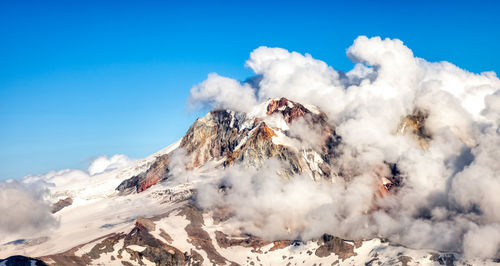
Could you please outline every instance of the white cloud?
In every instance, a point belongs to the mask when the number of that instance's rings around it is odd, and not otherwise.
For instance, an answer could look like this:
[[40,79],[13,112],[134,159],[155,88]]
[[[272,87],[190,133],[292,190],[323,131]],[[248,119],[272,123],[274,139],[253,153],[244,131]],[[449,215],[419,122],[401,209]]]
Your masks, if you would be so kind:
[[249,84],[241,84],[237,81],[232,79],[220,76],[212,72],[205,81],[192,88],[188,102],[191,107],[195,107],[201,104],[207,104],[214,108],[226,108],[238,111],[249,111],[251,107],[256,104],[255,93]]
[[111,157],[105,156],[107,155],[101,156],[100,156],[92,161],[88,169],[89,174],[91,175],[95,175],[103,172],[112,170],[123,167],[124,166],[129,164],[134,161],[126,156],[122,154],[116,154]]
[[[191,96],[201,101],[208,100],[212,106],[230,108],[242,104],[233,97],[237,90],[250,99],[244,107],[235,110],[246,111],[270,98],[286,97],[304,104],[314,104],[326,112],[342,139],[339,156],[331,165],[332,169],[351,173],[350,181],[334,180],[334,184],[313,182],[301,177],[286,181],[279,179],[271,165],[258,170],[241,169],[237,165],[220,174],[232,186],[226,195],[220,195],[214,185],[200,188],[200,203],[206,207],[228,203],[236,209],[237,219],[248,231],[272,238],[288,236],[311,237],[327,232],[350,238],[385,237],[410,247],[457,251],[464,251],[467,256],[485,258],[497,257],[500,240],[500,198],[498,194],[500,188],[500,81],[494,72],[471,73],[448,62],[430,62],[414,56],[412,51],[399,40],[360,36],[347,51],[347,56],[356,63],[354,69],[344,74],[311,56],[276,48],[260,47],[251,53],[247,65],[261,78],[258,89],[218,75],[217,90],[200,86]],[[385,162],[397,163],[403,177],[403,187],[392,197],[378,198],[373,195],[376,188],[374,170]],[[425,128],[432,137],[427,150],[423,150],[411,134],[397,134],[396,131],[403,117],[412,114],[416,109],[426,113]],[[308,131],[297,127],[303,140]],[[198,97],[199,93],[210,97]],[[212,83],[210,76],[206,83]]]
[[464,239],[464,252],[467,257],[492,258],[497,256],[499,252],[500,246],[500,225],[496,224],[477,227],[475,227],[467,232]]
[[31,235],[36,234],[40,231],[49,229],[57,225],[57,220],[52,216],[50,203],[44,199],[48,192],[44,185],[40,183],[23,183],[16,180],[9,180],[0,182],[0,241],[15,240],[9,238],[21,232],[25,235]]
[[52,213],[52,204],[56,202],[62,197],[78,197],[82,200],[90,199],[103,193],[113,193],[120,180],[107,178],[103,176],[115,169],[122,168],[134,161],[124,155],[118,154],[111,157],[101,156],[90,162],[88,170],[68,169],[53,171],[40,175],[29,175],[20,180],[8,180],[0,182],[0,227],[0,243],[21,238],[30,238],[42,236],[50,236],[50,231],[58,226],[58,221]]

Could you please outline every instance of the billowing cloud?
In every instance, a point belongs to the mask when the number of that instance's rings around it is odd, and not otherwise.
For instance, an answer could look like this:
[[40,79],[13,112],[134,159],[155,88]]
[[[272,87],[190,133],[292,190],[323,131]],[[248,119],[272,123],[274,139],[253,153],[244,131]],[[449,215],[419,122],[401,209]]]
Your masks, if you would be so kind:
[[107,155],[97,157],[97,158],[92,161],[88,169],[88,171],[90,175],[94,175],[119,168],[129,164],[134,161],[126,156],[122,154],[116,154],[111,157],[105,156]]
[[48,195],[48,190],[44,186],[39,183],[30,183],[26,184],[16,180],[0,181],[0,241],[6,240],[10,236],[21,232],[27,235],[38,233],[40,231],[45,230],[57,225],[57,220],[52,216],[50,203],[44,199]]
[[68,169],[53,171],[40,175],[29,175],[19,180],[8,180],[0,182],[0,243],[21,238],[45,237],[50,235],[50,230],[58,226],[59,221],[52,213],[52,204],[63,198],[76,196],[83,200],[93,198],[104,193],[113,193],[120,180],[106,178],[100,179],[100,175],[104,175],[115,169],[130,165],[134,160],[123,155],[118,154],[110,157],[102,155],[91,161],[88,170]]
[[[286,182],[276,174],[275,161],[260,169],[246,169],[236,166],[221,170],[220,177],[230,188],[221,193],[215,183],[200,187],[199,202],[204,207],[223,205],[232,206],[236,213],[235,220],[248,231],[269,238],[305,238],[316,237],[325,232],[353,239],[383,237],[410,247],[463,252],[469,257],[490,258],[500,256],[500,196],[500,114],[500,81],[494,72],[472,73],[447,62],[429,62],[417,56],[399,40],[360,36],[347,51],[347,55],[356,65],[350,72],[343,73],[312,57],[278,48],[260,47],[251,53],[247,65],[260,77],[257,87],[213,74],[192,91],[191,98],[213,107],[249,111],[270,98],[285,97],[303,104],[316,105],[326,113],[342,139],[339,154],[329,167],[337,171],[350,171],[350,180],[336,179],[331,182],[314,182],[301,175]],[[374,177],[387,163],[396,164],[402,176],[402,187],[391,197],[374,197]],[[417,114],[425,118],[425,132],[419,132],[427,139],[419,140],[417,136],[398,132],[404,117]],[[317,136],[299,123],[290,127],[290,132],[299,135],[308,142],[301,145],[312,145]]]
[[241,84],[237,81],[232,79],[220,76],[214,73],[208,75],[208,79],[191,89],[190,97],[187,104],[193,107],[202,104],[207,104],[212,107],[219,108],[228,108],[237,111],[248,111],[256,104],[255,93],[249,84]]

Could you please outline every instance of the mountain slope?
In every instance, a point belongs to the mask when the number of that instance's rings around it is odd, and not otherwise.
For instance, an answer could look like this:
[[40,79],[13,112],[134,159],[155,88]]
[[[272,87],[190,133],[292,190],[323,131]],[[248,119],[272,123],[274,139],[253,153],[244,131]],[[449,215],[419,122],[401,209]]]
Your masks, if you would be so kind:
[[[275,265],[315,264],[368,265],[464,264],[469,263],[458,253],[411,249],[378,238],[348,240],[323,232],[314,238],[300,239],[291,234],[289,238],[271,239],[250,234],[241,227],[235,226],[235,210],[223,205],[204,208],[200,205],[198,190],[215,182],[219,194],[227,194],[232,188],[219,178],[220,170],[241,167],[249,171],[263,169],[269,160],[277,161],[278,168],[274,169],[285,183],[301,175],[314,180],[320,185],[324,183],[341,185],[352,177],[344,166],[332,168],[343,154],[337,149],[343,142],[326,115],[315,107],[280,98],[269,100],[248,113],[225,110],[214,110],[196,121],[181,140],[160,152],[126,167],[103,173],[93,178],[92,182],[84,181],[51,187],[52,201],[67,203],[71,198],[71,204],[57,205],[54,214],[59,220],[59,227],[36,238],[6,243],[0,247],[0,256],[19,254],[38,257],[48,264],[65,265]],[[377,201],[396,193],[404,182],[397,165],[389,161],[374,168],[373,211],[381,209]],[[423,131],[423,117],[419,116],[414,124],[411,116],[403,121],[403,135],[408,124],[418,133]]]

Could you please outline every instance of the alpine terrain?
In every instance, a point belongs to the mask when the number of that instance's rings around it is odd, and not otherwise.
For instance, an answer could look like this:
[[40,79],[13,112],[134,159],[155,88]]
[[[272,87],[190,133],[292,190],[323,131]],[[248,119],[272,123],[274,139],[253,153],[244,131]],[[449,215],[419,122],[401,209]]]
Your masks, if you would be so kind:
[[[493,72],[473,74],[446,62],[432,63],[416,57],[401,41],[360,36],[346,52],[357,65],[349,72],[338,71],[311,57],[279,48],[261,47],[252,52],[247,64],[257,75],[243,82],[213,74],[192,89],[188,104],[210,106],[211,111],[194,122],[180,140],[144,159],[133,160],[121,155],[97,158],[87,170],[63,170],[3,183],[0,187],[10,197],[1,201],[10,202],[8,216],[18,215],[17,221],[31,221],[29,229],[20,229],[20,222],[9,223],[0,247],[0,265],[359,265],[490,265],[500,261],[500,203],[498,193],[500,186],[500,115],[500,81]],[[12,200],[24,192],[32,202]]]

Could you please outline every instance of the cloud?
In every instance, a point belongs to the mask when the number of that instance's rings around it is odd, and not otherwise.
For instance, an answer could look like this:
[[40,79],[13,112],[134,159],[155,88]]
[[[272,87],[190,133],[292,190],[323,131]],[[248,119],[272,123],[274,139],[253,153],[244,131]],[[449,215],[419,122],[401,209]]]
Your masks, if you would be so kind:
[[188,106],[195,107],[204,104],[214,108],[228,108],[237,111],[248,111],[256,104],[255,93],[249,84],[241,84],[237,81],[232,79],[220,76],[217,74],[213,73],[208,75],[208,78],[203,82],[192,88],[188,102]]
[[[269,239],[310,239],[328,233],[349,239],[366,239],[381,237],[409,247],[459,252],[470,258],[498,258],[500,253],[500,171],[500,81],[494,72],[472,73],[447,62],[429,62],[416,56],[401,40],[359,36],[347,50],[347,56],[356,64],[352,70],[344,73],[309,55],[291,52],[281,48],[260,47],[252,52],[246,64],[257,75],[243,82],[213,73],[204,81],[192,88],[188,103],[192,107],[223,108],[260,115],[256,110],[270,98],[284,97],[308,105],[315,105],[325,112],[341,139],[334,158],[328,165],[333,174],[332,180],[314,181],[305,173],[286,180],[282,178],[280,161],[270,159],[257,169],[235,164],[224,169],[200,169],[196,173],[187,171],[185,165],[191,160],[182,149],[171,154],[171,184],[190,182],[197,184],[197,202],[202,208],[227,207],[235,213],[230,222],[247,232]],[[113,192],[120,179],[100,184],[98,179],[134,161],[122,155],[96,157],[87,170],[64,169],[37,176],[29,176],[20,181],[5,181],[0,183],[0,225],[4,237],[17,232],[30,233],[49,229],[58,224],[50,213],[49,192],[57,191],[87,199]],[[296,148],[321,150],[321,131],[305,117],[287,126],[287,136]],[[390,195],[380,196],[381,179],[392,174],[396,166],[401,186]],[[422,118],[421,125],[401,125],[410,115]]]
[[500,226],[496,224],[494,225],[487,225],[482,227],[478,227],[471,230],[466,233],[464,240],[464,251],[466,256],[471,257],[477,257],[488,258],[495,257],[498,253],[500,246]]
[[[114,170],[123,168],[137,161],[122,154],[117,154],[110,157],[106,155],[99,156],[90,161],[89,166],[87,170],[71,169],[53,170],[41,175],[29,175],[23,178],[23,182],[42,182],[47,184],[48,189],[52,190],[59,189],[63,189],[70,190],[74,189],[78,191],[83,187],[87,186],[96,181],[99,181],[100,177]],[[87,190],[92,192],[92,189]],[[97,191],[95,187],[93,190]]]
[[26,235],[36,234],[40,231],[50,229],[58,224],[57,220],[52,216],[50,203],[43,198],[48,195],[48,190],[40,183],[30,183],[26,184],[16,180],[9,180],[0,182],[0,241],[6,240],[13,235],[21,232]]
[[122,154],[116,154],[111,157],[105,156],[107,155],[101,156],[100,156],[92,161],[88,169],[89,174],[93,176],[94,175],[108,171],[120,168],[124,166],[129,164],[134,161],[126,156]]
[[[350,178],[337,178],[330,182],[314,182],[304,176],[297,176],[288,181],[281,179],[276,173],[279,162],[269,162],[261,169],[248,169],[236,165],[220,171],[220,179],[199,187],[199,203],[206,208],[223,205],[232,207],[236,213],[234,220],[248,231],[271,239],[316,237],[325,232],[352,239],[383,237],[410,247],[463,252],[469,257],[490,258],[499,256],[500,230],[500,198],[498,194],[500,185],[500,81],[494,72],[472,73],[447,62],[429,62],[416,56],[401,40],[359,36],[347,50],[347,55],[356,65],[350,72],[343,73],[312,57],[280,48],[259,47],[251,53],[247,65],[260,77],[256,87],[213,74],[192,91],[191,97],[201,104],[247,112],[256,108],[269,98],[284,97],[306,104],[316,105],[327,114],[336,131],[343,138],[337,156],[331,163],[330,168]],[[380,172],[388,171],[387,163],[395,164],[401,173],[402,187],[391,197],[377,197],[376,193]],[[418,132],[404,134],[398,130],[404,118],[419,112],[424,118],[426,140],[419,139]],[[317,133],[302,122],[290,126],[291,137],[298,136],[304,147],[317,145]],[[220,187],[221,182],[227,185],[222,194]]]
[[[90,162],[88,170],[68,169],[53,171],[40,175],[29,175],[19,180],[8,180],[0,182],[0,241],[14,240],[20,238],[29,238],[50,235],[50,231],[58,226],[59,222],[52,213],[52,204],[58,201],[62,197],[78,197],[83,200],[93,198],[96,194],[113,192],[119,180],[109,184],[104,180],[100,181],[101,176],[115,169],[122,168],[134,161],[124,155],[118,154],[110,157],[106,156],[101,156]],[[110,186],[108,188],[104,187],[106,185]]]

